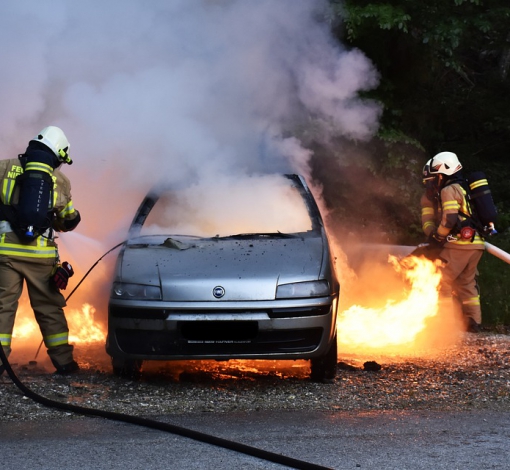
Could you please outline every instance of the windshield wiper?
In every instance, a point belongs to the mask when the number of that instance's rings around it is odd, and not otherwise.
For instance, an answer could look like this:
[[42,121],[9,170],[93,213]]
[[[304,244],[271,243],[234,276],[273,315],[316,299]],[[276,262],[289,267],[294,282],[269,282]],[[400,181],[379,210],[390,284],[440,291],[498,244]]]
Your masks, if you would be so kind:
[[223,237],[218,236],[212,237],[215,239],[239,239],[262,238],[295,238],[296,235],[284,233],[278,231],[278,232],[254,233],[243,233],[230,235],[226,236],[221,236]]

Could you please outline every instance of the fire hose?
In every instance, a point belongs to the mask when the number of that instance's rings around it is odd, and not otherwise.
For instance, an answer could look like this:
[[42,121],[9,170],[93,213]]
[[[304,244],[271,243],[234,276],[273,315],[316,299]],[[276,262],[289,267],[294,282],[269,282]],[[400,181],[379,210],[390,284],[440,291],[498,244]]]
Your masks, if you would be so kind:
[[[167,432],[238,452],[289,467],[301,470],[331,470],[330,468],[268,451],[190,429],[167,423],[131,415],[75,405],[49,399],[36,393],[23,384],[15,374],[9,362],[3,349],[0,344],[0,361],[12,381],[25,396],[44,406],[88,416],[94,416],[146,427]],[[124,241],[111,249],[98,259],[94,265],[90,268],[66,299],[71,296],[102,258],[126,242]]]
[[[484,243],[485,247],[485,251],[507,263],[510,264],[510,253],[506,252],[503,250],[490,243],[485,241]],[[419,245],[411,252],[410,252],[408,256],[418,256],[422,254],[426,253],[429,248],[429,243],[424,243]]]
[[487,252],[507,263],[510,264],[510,254],[499,248],[487,242],[485,242],[485,248]]

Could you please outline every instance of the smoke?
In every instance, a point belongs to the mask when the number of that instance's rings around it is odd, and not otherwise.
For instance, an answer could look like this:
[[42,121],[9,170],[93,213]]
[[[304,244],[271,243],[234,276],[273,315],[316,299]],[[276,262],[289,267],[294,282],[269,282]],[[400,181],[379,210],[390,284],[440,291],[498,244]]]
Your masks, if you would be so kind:
[[263,177],[251,178],[248,191],[246,187],[247,179],[233,180],[225,176],[219,176],[213,183],[205,182],[187,187],[179,191],[172,191],[171,195],[164,195],[151,211],[142,229],[142,235],[167,233],[195,235],[205,237],[226,236],[238,233],[288,233],[305,232],[312,229],[310,217],[302,197],[296,189],[291,187],[290,181],[279,175],[267,175]]
[[346,49],[331,36],[327,21],[327,0],[162,0],[62,1],[27,0],[3,4],[0,20],[0,142],[3,158],[11,158],[24,151],[29,140],[45,125],[60,125],[70,140],[73,165],[63,169],[72,182],[74,204],[83,220],[76,233],[62,234],[60,249],[85,270],[105,251],[123,238],[142,195],[158,181],[209,183],[227,178],[233,182],[256,175],[298,171],[310,180],[312,151],[305,146],[297,129],[303,129],[311,120],[323,136],[333,134],[353,139],[368,139],[376,130],[380,109],[373,103],[359,99],[359,92],[376,87],[378,76],[368,59],[359,51]]
[[107,175],[103,184],[120,192],[129,188],[143,189],[156,175],[177,181],[206,175],[264,173],[303,168],[310,155],[293,139],[295,150],[289,155],[284,135],[290,123],[300,115],[313,113],[335,128],[338,134],[361,138],[371,135],[377,123],[377,108],[356,98],[358,91],[376,86],[376,75],[367,59],[358,51],[346,51],[330,37],[327,24],[317,21],[327,2],[314,0],[210,1],[203,0],[102,2],[90,0],[73,4],[62,1],[29,1],[5,6],[1,20],[1,86],[0,137],[5,152],[12,153],[24,149],[26,143],[41,127],[51,123],[62,126],[70,139],[76,164],[67,170],[70,176],[81,175],[73,180],[77,195],[86,193],[90,182]]

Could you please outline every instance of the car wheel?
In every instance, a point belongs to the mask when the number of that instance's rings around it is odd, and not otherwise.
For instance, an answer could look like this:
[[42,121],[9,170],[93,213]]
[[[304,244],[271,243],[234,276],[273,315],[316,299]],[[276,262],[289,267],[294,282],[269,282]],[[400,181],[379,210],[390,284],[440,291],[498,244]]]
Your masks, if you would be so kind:
[[337,334],[335,333],[331,346],[325,355],[320,357],[311,359],[311,372],[310,377],[313,382],[332,383],[336,377],[337,361]]
[[123,359],[112,357],[112,363],[113,371],[114,375],[125,378],[136,380],[140,378],[142,368],[143,360],[137,360]]

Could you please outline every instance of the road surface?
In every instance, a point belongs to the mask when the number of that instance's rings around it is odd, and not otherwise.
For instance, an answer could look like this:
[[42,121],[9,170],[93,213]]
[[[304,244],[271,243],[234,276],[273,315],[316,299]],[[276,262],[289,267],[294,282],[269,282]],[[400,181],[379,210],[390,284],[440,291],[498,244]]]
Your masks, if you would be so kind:
[[[405,469],[464,470],[509,469],[510,414],[480,411],[466,412],[355,412],[264,412],[190,414],[157,417],[162,421],[210,434],[333,469]],[[62,418],[54,420],[0,423],[0,445],[4,452],[3,460],[9,468],[60,469],[187,469],[278,469],[287,467],[230,450],[161,431],[100,418],[84,417],[62,413]]]

